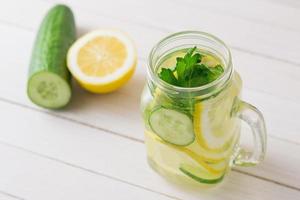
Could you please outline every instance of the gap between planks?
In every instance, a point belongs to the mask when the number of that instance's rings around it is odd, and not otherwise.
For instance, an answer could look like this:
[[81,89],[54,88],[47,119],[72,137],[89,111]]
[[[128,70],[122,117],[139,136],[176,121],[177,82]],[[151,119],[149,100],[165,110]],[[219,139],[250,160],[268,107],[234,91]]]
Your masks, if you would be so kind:
[[[11,105],[17,106],[34,111],[50,115],[70,122],[94,129],[103,131],[105,133],[120,137],[126,139],[130,140],[135,142],[144,143],[144,140],[142,140],[127,136],[121,134],[117,132],[106,129],[92,125],[76,120],[63,116],[54,114],[40,109],[31,107],[20,103],[5,99],[1,97],[0,96],[0,101]],[[1,144],[19,149],[33,154],[42,157],[71,166],[88,172],[109,178],[118,181],[129,184],[133,186],[137,187],[169,197],[174,199],[178,199],[179,198],[175,197],[144,187],[130,182],[125,181],[121,179],[101,173],[98,172],[90,169],[75,165],[71,163],[42,154],[32,151],[22,147],[4,142],[0,140]],[[240,173],[249,176],[278,185],[294,190],[299,191],[300,193],[300,188],[287,184],[267,178],[250,173],[239,170],[240,169],[233,168],[232,170],[238,173]]]
[[26,200],[24,198],[17,196],[7,192],[0,190],[0,194],[5,195],[3,196],[7,196],[13,199],[20,200]]

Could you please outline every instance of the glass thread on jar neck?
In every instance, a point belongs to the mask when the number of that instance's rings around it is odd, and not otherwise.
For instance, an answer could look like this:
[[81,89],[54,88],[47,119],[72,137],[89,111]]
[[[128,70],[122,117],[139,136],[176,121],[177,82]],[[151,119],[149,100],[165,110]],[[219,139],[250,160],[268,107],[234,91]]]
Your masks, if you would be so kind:
[[[161,40],[158,44],[154,46],[149,55],[148,62],[148,86],[151,88],[157,87],[170,95],[176,96],[180,95],[181,98],[194,96],[200,98],[207,98],[217,93],[225,87],[231,78],[233,73],[233,68],[231,58],[231,54],[228,48],[223,41],[207,33],[196,31],[183,31],[171,35]],[[195,46],[201,50],[210,52],[215,55],[223,61],[224,66],[225,70],[222,76],[210,83],[202,86],[186,88],[184,87],[175,86],[165,82],[159,78],[156,70],[159,65],[164,58],[169,55],[173,52],[186,48],[191,48]]]

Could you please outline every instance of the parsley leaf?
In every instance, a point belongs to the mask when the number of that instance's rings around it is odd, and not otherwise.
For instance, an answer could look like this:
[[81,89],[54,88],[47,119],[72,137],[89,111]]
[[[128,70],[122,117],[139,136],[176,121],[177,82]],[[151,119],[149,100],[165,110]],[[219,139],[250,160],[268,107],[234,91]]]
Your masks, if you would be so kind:
[[178,82],[172,70],[171,69],[163,68],[162,67],[161,73],[160,71],[159,77],[166,82],[173,85],[177,85],[177,81]]
[[182,57],[177,57],[176,60],[177,61],[174,70],[167,68],[162,68],[160,74],[159,72],[159,77],[166,82],[173,85],[183,87],[195,87],[204,85],[209,83],[215,80],[222,75],[224,71],[223,67],[219,64],[214,67],[209,67],[201,62],[203,56],[199,53],[195,53],[196,47],[192,47],[194,48],[189,49],[186,54]]

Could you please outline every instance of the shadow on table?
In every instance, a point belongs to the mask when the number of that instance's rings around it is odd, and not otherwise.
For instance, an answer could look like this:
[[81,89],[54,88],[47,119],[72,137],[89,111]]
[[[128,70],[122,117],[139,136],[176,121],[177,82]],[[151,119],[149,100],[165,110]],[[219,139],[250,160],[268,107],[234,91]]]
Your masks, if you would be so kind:
[[239,197],[247,199],[247,197],[253,197],[253,191],[261,189],[263,182],[259,183],[257,180],[252,177],[247,176],[236,172],[231,171],[226,176],[223,181],[215,185],[202,185],[197,183],[193,181],[186,183],[178,183],[161,176],[161,178],[169,184],[173,188],[177,191],[181,191],[181,192],[190,195],[184,195],[185,197],[190,196],[194,198],[197,197],[200,199],[239,199]]
[[136,112],[139,108],[140,100],[140,96],[142,92],[145,82],[145,76],[141,73],[135,73],[130,81],[118,90],[111,93],[103,94],[95,94],[87,91],[82,88],[81,87],[76,80],[72,79],[73,93],[72,99],[70,103],[63,111],[76,111],[83,110],[81,111],[93,110],[101,112],[101,107],[110,105],[110,108],[115,109],[126,106],[126,108],[130,110]]
[[87,27],[83,27],[81,26],[77,28],[77,37],[80,37],[89,32],[93,30],[92,29]]

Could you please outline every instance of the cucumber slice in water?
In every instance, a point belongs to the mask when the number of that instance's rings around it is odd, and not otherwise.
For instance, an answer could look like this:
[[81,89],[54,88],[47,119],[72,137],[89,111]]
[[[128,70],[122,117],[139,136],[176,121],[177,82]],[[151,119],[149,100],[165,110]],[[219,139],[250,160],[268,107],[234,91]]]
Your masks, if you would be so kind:
[[54,73],[45,71],[41,71],[31,76],[28,82],[29,87],[28,88],[28,95],[30,99],[38,105],[47,108],[59,108],[65,106],[69,101],[71,97],[71,88],[69,84],[62,78],[58,75]]
[[200,166],[196,168],[196,167],[186,164],[182,164],[179,169],[182,172],[186,175],[198,182],[208,184],[214,184],[220,182],[224,177],[224,173],[213,174],[208,172],[208,171],[201,167]]
[[149,118],[149,122],[150,126],[154,133],[155,133],[161,138],[165,141],[172,144],[182,146],[186,146],[192,143],[195,139],[192,120],[185,114],[178,111],[171,109],[167,109],[162,107],[157,109],[152,112]]

